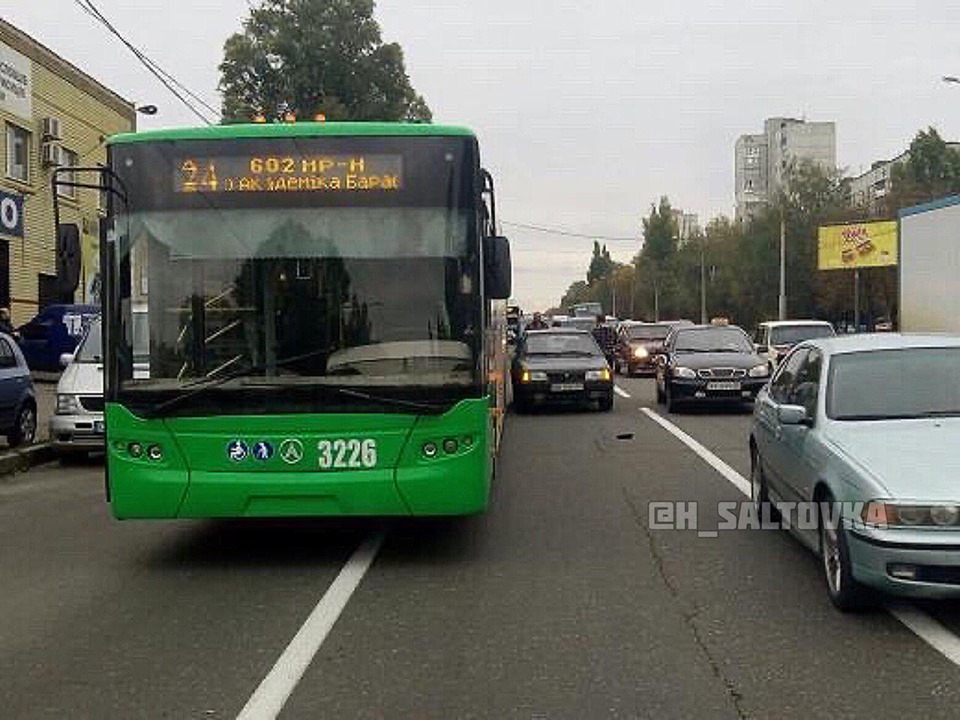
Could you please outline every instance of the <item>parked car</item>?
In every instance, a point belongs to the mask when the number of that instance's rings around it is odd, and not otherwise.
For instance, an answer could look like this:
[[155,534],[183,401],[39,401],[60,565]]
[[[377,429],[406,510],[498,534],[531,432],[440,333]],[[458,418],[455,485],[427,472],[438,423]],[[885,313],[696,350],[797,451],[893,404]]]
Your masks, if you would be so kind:
[[647,323],[630,321],[623,323],[620,328],[619,357],[620,371],[625,374],[631,375],[644,372],[656,372],[656,359],[663,351],[663,344],[673,326],[666,323]]
[[[65,354],[60,358],[64,369],[57,386],[56,412],[51,417],[49,423],[51,441],[61,457],[103,450],[105,441],[104,420],[102,330],[100,318],[96,318],[90,324],[74,354]],[[134,306],[133,314],[134,377],[149,378],[149,345],[146,306]]]
[[552,328],[548,330],[530,331],[520,340],[512,365],[513,400],[515,408],[524,411],[536,405],[551,403],[597,404],[601,411],[610,411],[614,405],[613,373],[597,343],[589,332],[573,329]]
[[870,603],[870,589],[917,597],[960,597],[960,441],[960,338],[885,334],[813,340],[800,344],[790,353],[756,401],[749,439],[753,497],[760,508],[777,509],[776,503],[803,502],[814,509],[814,523],[799,522],[799,506],[780,505],[796,538],[821,558],[829,597],[840,610],[852,610]]
[[669,412],[675,411],[680,403],[688,404],[720,401],[741,403],[753,400],[769,378],[770,372],[768,363],[756,353],[754,347],[746,333],[739,326],[687,325],[676,325],[666,340],[657,368],[657,401],[665,404]]
[[784,357],[792,347],[802,341],[824,337],[831,337],[836,335],[834,328],[830,323],[824,321],[806,320],[787,320],[785,321],[771,321],[760,323],[756,329],[754,337],[757,353],[767,359],[773,371]]
[[0,432],[6,435],[9,446],[16,446],[33,443],[36,437],[37,423],[37,406],[35,393],[29,369],[23,354],[12,337],[4,333],[0,333]]
[[17,329],[20,339],[20,347],[29,367],[34,370],[57,372],[61,369],[60,356],[66,353],[73,353],[91,320],[99,316],[99,305],[80,305],[56,304],[48,306],[32,319]]

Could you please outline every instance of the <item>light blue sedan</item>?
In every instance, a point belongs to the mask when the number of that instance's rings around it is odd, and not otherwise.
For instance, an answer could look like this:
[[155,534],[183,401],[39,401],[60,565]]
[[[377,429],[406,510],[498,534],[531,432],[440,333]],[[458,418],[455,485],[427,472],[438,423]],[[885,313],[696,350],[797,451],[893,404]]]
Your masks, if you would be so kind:
[[753,500],[767,517],[778,519],[821,558],[830,599],[841,610],[853,610],[868,604],[873,590],[916,597],[960,597],[960,337],[877,334],[812,340],[795,347],[757,398],[749,439],[752,464],[751,480]]

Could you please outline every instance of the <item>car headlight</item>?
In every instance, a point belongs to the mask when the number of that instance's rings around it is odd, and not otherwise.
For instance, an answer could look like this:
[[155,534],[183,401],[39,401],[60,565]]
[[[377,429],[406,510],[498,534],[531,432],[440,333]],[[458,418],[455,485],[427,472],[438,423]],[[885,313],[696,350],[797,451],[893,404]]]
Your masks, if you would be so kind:
[[598,370],[590,370],[585,373],[585,381],[609,381],[611,378],[610,370],[607,368],[603,368]]
[[696,379],[697,375],[693,369],[685,367],[680,366],[673,368],[673,375],[674,377],[690,379]]
[[861,519],[865,524],[874,526],[917,527],[948,527],[957,526],[960,519],[960,507],[955,504],[900,504],[881,501],[872,501],[865,504],[861,513]]
[[749,377],[754,378],[763,378],[769,376],[769,366],[766,364],[762,364],[754,367],[749,370]]
[[534,371],[524,370],[520,379],[525,383],[534,382],[546,382],[548,379],[546,372],[540,371]]
[[57,394],[56,399],[56,414],[70,414],[79,411],[80,408],[78,400],[76,396],[71,394]]
[[644,346],[639,346],[634,349],[633,354],[635,358],[642,359],[646,358],[650,355],[648,351]]

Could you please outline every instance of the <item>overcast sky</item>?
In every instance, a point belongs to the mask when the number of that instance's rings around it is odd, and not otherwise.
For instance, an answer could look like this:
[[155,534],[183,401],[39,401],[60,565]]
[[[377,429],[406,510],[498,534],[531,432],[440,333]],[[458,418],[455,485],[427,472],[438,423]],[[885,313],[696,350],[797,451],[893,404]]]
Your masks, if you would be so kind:
[[[942,74],[960,74],[960,5],[937,1],[850,0],[736,3],[726,0],[655,3],[620,0],[536,2],[532,0],[445,0],[441,1],[379,0],[376,13],[386,40],[401,42],[413,86],[425,96],[437,121],[470,125],[478,134],[485,164],[497,177],[501,219],[618,238],[638,238],[641,217],[661,194],[703,220],[733,211],[733,145],[738,135],[761,130],[764,117],[784,115],[837,122],[839,164],[854,173],[902,151],[919,128],[934,124],[949,139],[960,139],[960,87],[942,84]],[[239,28],[252,0],[94,0],[98,6],[130,40],[191,89],[219,108],[217,81],[223,41]],[[4,4],[3,16],[122,95],[161,108],[156,118],[141,118],[141,128],[195,124],[197,120],[71,0],[28,0]],[[506,227],[513,244],[515,294],[526,308],[555,305],[568,284],[584,276],[593,243]],[[608,243],[614,257],[627,261],[640,247],[638,240]]]

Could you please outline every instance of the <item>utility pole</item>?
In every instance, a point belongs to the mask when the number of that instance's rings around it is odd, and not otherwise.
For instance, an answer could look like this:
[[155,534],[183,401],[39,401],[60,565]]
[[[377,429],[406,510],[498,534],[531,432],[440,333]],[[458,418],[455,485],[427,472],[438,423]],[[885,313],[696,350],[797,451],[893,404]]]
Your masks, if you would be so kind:
[[700,242],[700,320],[701,324],[707,324],[706,295],[705,249],[705,237],[701,235]]
[[854,321],[855,333],[860,333],[860,271],[858,266],[854,270]]
[[786,259],[785,236],[786,232],[784,208],[781,205],[780,221],[780,254],[779,277],[779,291],[778,316],[780,320],[787,320],[785,277],[785,263]]

